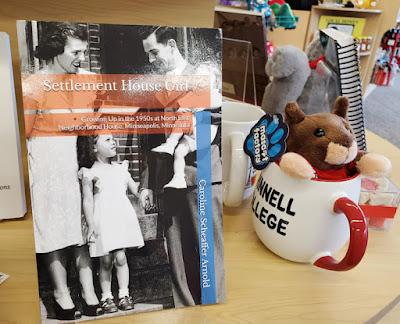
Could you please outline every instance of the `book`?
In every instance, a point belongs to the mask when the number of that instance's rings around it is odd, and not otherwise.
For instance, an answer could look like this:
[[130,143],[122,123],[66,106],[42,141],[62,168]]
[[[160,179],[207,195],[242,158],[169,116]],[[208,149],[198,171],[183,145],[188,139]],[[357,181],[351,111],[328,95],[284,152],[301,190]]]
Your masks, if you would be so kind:
[[19,127],[14,87],[10,42],[8,34],[0,31],[0,95],[2,99],[2,104],[0,110],[0,133],[2,144],[2,155],[0,173],[0,220],[4,219],[19,218],[24,216],[26,212],[25,190],[24,185],[23,168],[21,156],[21,151]]
[[334,16],[329,16],[321,15],[319,22],[319,29],[333,28],[341,32],[345,33],[354,37],[359,38],[363,36],[363,30],[366,22],[365,18],[348,17]]
[[225,297],[223,259],[220,136],[221,112],[221,31],[217,29],[178,27],[121,25],[64,22],[18,21],[17,26],[21,64],[23,103],[27,141],[31,198],[37,260],[42,323],[50,323],[56,319],[88,320],[170,308],[223,302]]

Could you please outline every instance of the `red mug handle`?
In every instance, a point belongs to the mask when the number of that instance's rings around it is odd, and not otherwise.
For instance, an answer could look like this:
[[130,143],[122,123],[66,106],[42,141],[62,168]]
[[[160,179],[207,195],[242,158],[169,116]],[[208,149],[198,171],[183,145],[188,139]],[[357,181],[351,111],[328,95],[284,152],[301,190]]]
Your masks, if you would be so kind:
[[335,213],[344,213],[349,223],[350,229],[350,243],[345,257],[340,261],[338,261],[334,258],[330,256],[323,256],[313,263],[318,267],[335,271],[344,271],[349,270],[356,266],[360,262],[364,255],[368,240],[368,227],[363,213],[359,206],[347,197],[341,197],[335,201],[333,209]]

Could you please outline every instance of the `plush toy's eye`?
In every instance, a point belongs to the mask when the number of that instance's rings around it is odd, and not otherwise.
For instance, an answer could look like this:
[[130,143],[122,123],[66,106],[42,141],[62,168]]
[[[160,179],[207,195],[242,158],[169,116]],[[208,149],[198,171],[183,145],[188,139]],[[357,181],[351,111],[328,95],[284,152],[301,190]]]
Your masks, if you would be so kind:
[[318,137],[322,137],[325,136],[325,132],[324,129],[320,128],[317,128],[316,130],[315,128],[314,135]]

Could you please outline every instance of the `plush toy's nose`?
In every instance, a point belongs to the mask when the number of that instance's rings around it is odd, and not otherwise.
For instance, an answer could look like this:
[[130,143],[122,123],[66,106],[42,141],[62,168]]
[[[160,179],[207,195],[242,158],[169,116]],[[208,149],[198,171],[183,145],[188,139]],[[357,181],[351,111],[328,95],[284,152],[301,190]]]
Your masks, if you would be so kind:
[[329,143],[325,159],[325,162],[330,164],[333,165],[339,165],[347,163],[351,161],[356,157],[357,153],[357,145],[355,141],[352,141],[348,147],[346,142],[345,144],[346,146],[332,142]]
[[332,142],[330,142],[328,146],[326,155],[325,160],[325,162],[334,165],[338,165],[343,164],[346,159],[348,155],[348,148],[342,145]]
[[350,137],[346,138],[345,138],[342,143],[342,145],[348,148],[349,148],[353,145],[354,139]]

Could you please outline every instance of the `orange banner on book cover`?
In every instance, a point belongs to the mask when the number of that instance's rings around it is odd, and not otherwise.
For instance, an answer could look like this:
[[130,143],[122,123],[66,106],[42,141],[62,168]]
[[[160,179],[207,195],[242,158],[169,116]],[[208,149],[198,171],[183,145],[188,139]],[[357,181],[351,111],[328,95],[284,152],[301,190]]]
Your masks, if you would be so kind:
[[110,108],[118,108],[125,106],[147,108],[177,108],[181,107],[190,108],[210,107],[210,95],[212,86],[210,76],[204,75],[171,76],[163,75],[103,74],[30,74],[22,76],[23,100],[23,106],[25,110],[41,110],[95,108],[106,106]]
[[105,134],[165,134],[172,133],[193,134],[193,118],[194,114],[191,112],[181,112],[153,112],[121,113],[116,114],[112,113],[52,113],[26,114],[25,119],[26,137],[83,136]]

